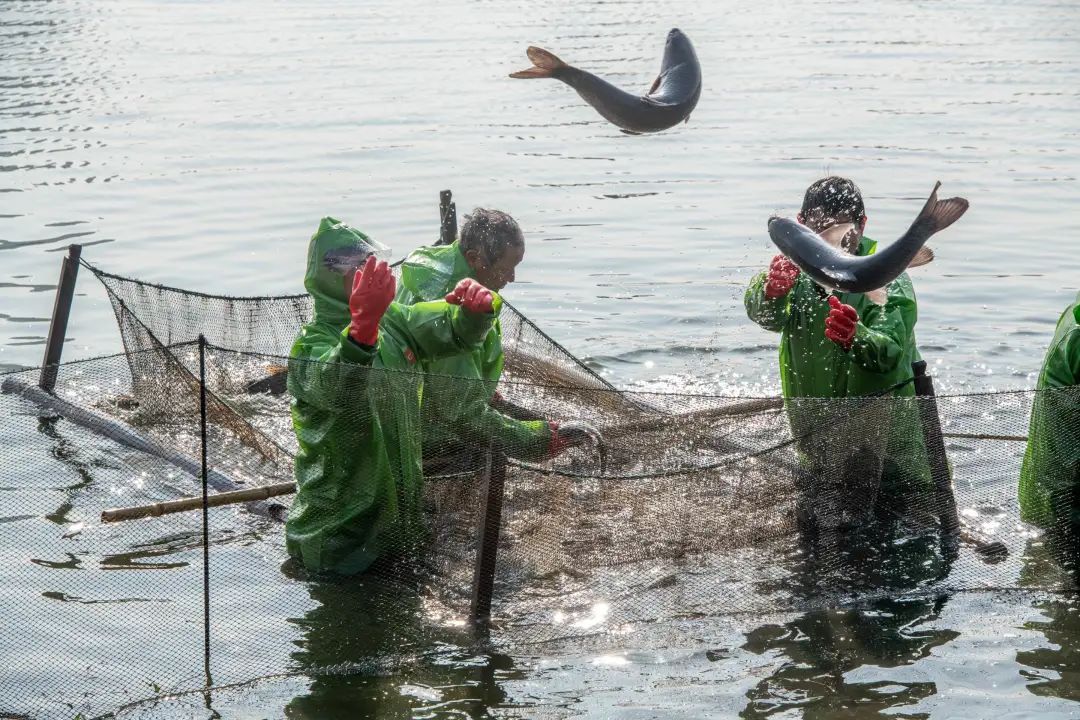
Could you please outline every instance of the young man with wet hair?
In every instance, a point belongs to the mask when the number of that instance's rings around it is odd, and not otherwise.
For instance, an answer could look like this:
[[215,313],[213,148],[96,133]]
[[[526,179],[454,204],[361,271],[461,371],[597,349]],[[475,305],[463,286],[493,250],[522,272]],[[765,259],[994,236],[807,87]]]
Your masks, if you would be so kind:
[[[914,337],[917,309],[912,283],[905,272],[887,286],[876,303],[865,293],[828,292],[804,274],[784,255],[775,255],[768,269],[753,278],[743,298],[749,318],[767,330],[780,333],[780,378],[791,424],[805,458],[811,460],[816,472],[845,477],[851,489],[864,488],[850,496],[851,515],[876,504],[879,492],[889,496],[914,488],[927,488],[931,482],[915,408],[901,403],[851,403],[847,420],[838,419],[839,404],[798,400],[804,398],[859,398],[879,395],[914,396],[911,365],[919,356]],[[797,220],[854,255],[867,255],[875,251],[876,243],[863,235],[868,219],[860,189],[848,178],[829,176],[808,186]],[[850,469],[837,468],[837,463],[851,465]],[[877,458],[877,471],[869,459]]]
[[[580,429],[562,428],[558,423],[504,401],[495,390],[505,364],[498,321],[481,346],[470,353],[423,362],[424,370],[430,375],[424,399],[426,457],[435,472],[442,464],[473,464],[493,441],[508,456],[537,461],[562,451],[568,445],[585,441]],[[524,259],[525,241],[519,225],[509,214],[495,209],[477,208],[465,218],[458,240],[450,244],[419,247],[403,261],[395,302],[406,305],[442,297],[462,280],[470,277],[498,293],[515,280],[517,267]]]
[[1047,530],[1052,549],[1058,557],[1075,567],[1080,551],[1077,544],[1080,539],[1080,294],[1075,302],[1067,308],[1059,319],[1054,337],[1046,354],[1036,388],[1037,392],[1032,411],[1027,446],[1020,477],[1019,492],[1021,518]]

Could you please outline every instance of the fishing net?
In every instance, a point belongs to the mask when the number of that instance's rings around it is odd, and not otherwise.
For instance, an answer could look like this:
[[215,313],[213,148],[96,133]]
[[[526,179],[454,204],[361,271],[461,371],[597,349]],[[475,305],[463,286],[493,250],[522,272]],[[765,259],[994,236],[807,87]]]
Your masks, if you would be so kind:
[[[506,648],[629,636],[648,628],[721,616],[774,614],[963,591],[1054,592],[1072,585],[1068,554],[1075,489],[1059,483],[1049,499],[1060,522],[1046,535],[1019,521],[1016,489],[1032,405],[1080,408],[1078,388],[929,398],[887,396],[833,400],[723,397],[618,391],[507,304],[500,320],[507,365],[497,389],[501,408],[567,423],[581,420],[601,430],[604,443],[588,442],[550,459],[541,452],[514,452],[458,421],[440,428],[440,399],[492,395],[494,388],[476,381],[342,363],[297,367],[288,350],[312,311],[307,296],[231,298],[188,292],[110,275],[86,264],[108,290],[124,343],[123,355],[60,365],[53,394],[39,390],[37,370],[0,374],[0,455],[5,512],[0,522],[6,585],[0,608],[21,630],[0,638],[9,669],[0,681],[0,716],[67,717],[117,711],[153,697],[295,672],[318,680],[342,673],[386,672],[438,643],[467,644],[476,612],[491,607],[485,642]],[[369,438],[374,428],[397,439],[370,480],[390,479],[369,503],[379,517],[378,558],[367,572],[352,578],[311,574],[287,554],[283,521],[294,494],[122,523],[101,523],[101,510],[201,495],[204,453],[207,494],[290,484],[299,447],[290,412],[291,393],[329,372],[335,380],[325,408],[348,438]],[[1080,459],[1080,411],[1059,413],[1068,442],[1047,445],[1045,460],[1074,472]],[[423,482],[414,487],[397,451],[403,443],[432,437],[421,449]],[[335,505],[354,498],[333,498],[319,506],[332,526]]]

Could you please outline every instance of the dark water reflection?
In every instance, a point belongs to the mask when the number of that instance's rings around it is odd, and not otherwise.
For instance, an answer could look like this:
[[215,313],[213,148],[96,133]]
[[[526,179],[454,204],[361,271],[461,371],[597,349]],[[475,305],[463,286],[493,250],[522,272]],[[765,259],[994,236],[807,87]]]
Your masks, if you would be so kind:
[[1043,614],[1044,619],[1028,621],[1024,627],[1044,634],[1047,642],[1052,646],[1016,652],[1016,662],[1023,666],[1019,673],[1027,680],[1027,690],[1037,696],[1060,698],[1076,702],[1080,701],[1080,609],[1076,599],[1065,601],[1045,601],[1034,606]]
[[781,626],[764,626],[749,632],[744,649],[759,654],[783,655],[784,661],[777,670],[748,693],[748,705],[739,716],[746,718],[764,718],[800,709],[806,718],[826,718],[850,716],[857,713],[859,717],[911,717],[896,712],[935,694],[938,687],[932,682],[899,682],[885,678],[862,682],[848,681],[845,676],[862,665],[886,669],[913,664],[928,656],[933,649],[953,640],[961,634],[953,630],[920,628],[921,624],[939,619],[947,599],[937,599],[906,602],[881,601],[868,610],[839,610],[811,612]]
[[508,698],[499,681],[525,677],[514,669],[513,661],[506,655],[472,655],[452,642],[468,639],[462,634],[435,641],[417,632],[416,619],[424,614],[420,601],[406,587],[378,578],[366,578],[335,582],[315,582],[307,585],[316,606],[294,623],[303,631],[292,657],[297,669],[311,677],[309,687],[286,704],[283,711],[286,718],[404,717],[418,709],[428,713],[451,712],[473,717],[485,716],[488,708],[501,706]]

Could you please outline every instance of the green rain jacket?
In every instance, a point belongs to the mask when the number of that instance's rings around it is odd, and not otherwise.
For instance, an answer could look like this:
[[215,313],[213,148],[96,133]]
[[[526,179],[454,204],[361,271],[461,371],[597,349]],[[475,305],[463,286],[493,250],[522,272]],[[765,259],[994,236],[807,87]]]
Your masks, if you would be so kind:
[[334,251],[362,246],[367,237],[332,218],[324,218],[310,242],[305,287],[314,299],[314,316],[302,329],[291,350],[287,385],[292,398],[292,420],[300,448],[294,464],[298,490],[286,523],[286,550],[312,572],[361,573],[380,557],[407,553],[425,538],[422,498],[420,410],[424,376],[417,366],[423,362],[468,353],[480,348],[494,325],[501,301],[496,294],[494,314],[471,313],[441,301],[406,306],[392,303],[381,320],[377,347],[365,348],[348,337],[350,319],[345,290],[345,276],[328,268]]
[[[912,377],[911,362],[920,359],[913,332],[917,319],[917,305],[911,281],[905,272],[888,285],[886,305],[880,307],[861,293],[835,293],[841,302],[855,307],[860,319],[851,349],[847,352],[823,335],[829,310],[826,292],[802,272],[788,295],[770,300],[763,294],[768,272],[755,276],[745,294],[744,302],[749,318],[767,330],[780,332],[780,373],[784,398],[846,398],[886,394],[894,397],[915,396],[913,384],[909,383],[889,392],[890,388]],[[916,404],[891,401],[892,417],[879,419],[890,426],[883,481],[896,486],[929,486],[931,482]],[[822,419],[824,403],[793,403],[786,405],[795,435],[813,434]],[[856,253],[859,257],[874,253],[876,242],[864,236]],[[811,436],[799,445],[806,451],[822,442]]]
[[[550,437],[549,424],[541,420],[519,420],[511,418],[494,409],[490,403],[503,369],[504,361],[500,326],[496,321],[495,330],[486,337],[482,346],[467,354],[421,361],[425,371],[430,373],[424,407],[424,446],[435,454],[442,448],[458,446],[463,442],[485,444],[494,438],[508,456],[526,460],[540,460],[546,453]],[[395,300],[404,305],[441,299],[463,279],[471,276],[471,269],[456,241],[450,245],[421,247],[409,255],[401,266],[400,279]],[[465,378],[484,382],[460,383],[452,378]]]
[[1046,528],[1059,527],[1073,533],[1080,525],[1080,505],[1077,501],[1077,494],[1080,490],[1080,294],[1076,302],[1065,311],[1059,320],[1054,338],[1046,355],[1039,379],[1029,427],[1029,437],[1020,477],[1019,496],[1022,519]]

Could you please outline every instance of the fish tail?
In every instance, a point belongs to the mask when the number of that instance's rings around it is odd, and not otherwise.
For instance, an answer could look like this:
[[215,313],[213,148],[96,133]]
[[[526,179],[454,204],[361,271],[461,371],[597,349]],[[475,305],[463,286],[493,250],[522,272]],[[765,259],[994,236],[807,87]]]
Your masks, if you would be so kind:
[[554,77],[558,71],[569,66],[555,55],[549,51],[531,45],[526,52],[529,59],[533,62],[534,66],[528,69],[512,73],[509,77],[521,79],[544,78]]
[[915,222],[927,228],[927,235],[931,235],[948,227],[960,218],[967,211],[969,204],[967,200],[959,197],[942,200],[938,200],[937,191],[940,186],[940,182],[938,182],[920,213]]

